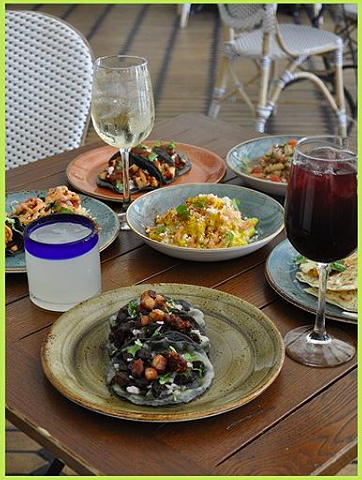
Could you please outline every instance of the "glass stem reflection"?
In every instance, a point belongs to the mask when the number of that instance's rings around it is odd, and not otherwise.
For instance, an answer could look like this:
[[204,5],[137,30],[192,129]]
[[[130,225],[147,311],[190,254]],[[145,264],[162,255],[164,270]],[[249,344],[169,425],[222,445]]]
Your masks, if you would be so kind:
[[314,327],[310,337],[313,340],[324,342],[329,340],[330,338],[326,331],[325,324],[325,311],[326,299],[327,283],[329,271],[329,264],[323,263],[317,263],[317,267],[319,279],[319,285],[318,304]]
[[129,178],[129,149],[120,149],[120,153],[122,161],[123,177],[123,208],[127,208],[129,205],[131,201],[130,187]]

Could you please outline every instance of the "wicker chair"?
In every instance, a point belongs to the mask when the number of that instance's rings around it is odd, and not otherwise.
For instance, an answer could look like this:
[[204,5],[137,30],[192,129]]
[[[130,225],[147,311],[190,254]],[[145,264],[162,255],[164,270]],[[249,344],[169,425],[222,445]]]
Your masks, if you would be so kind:
[[[217,117],[222,101],[238,92],[249,107],[252,113],[256,118],[256,129],[260,134],[264,132],[266,121],[272,113],[279,97],[284,88],[291,82],[302,79],[308,79],[318,86],[327,99],[336,115],[341,135],[346,135],[347,119],[345,109],[343,82],[343,42],[336,34],[303,25],[285,24],[278,25],[276,17],[276,4],[227,4],[218,6],[222,21],[228,29],[224,44],[224,54],[222,58],[218,77],[209,111],[209,117]],[[315,55],[331,54],[335,55],[335,99],[324,83],[315,72],[307,71],[304,63],[310,56]],[[254,106],[234,68],[236,59],[252,59],[257,65],[259,70],[257,76],[250,81],[260,80],[258,104]],[[272,74],[277,60],[287,60],[286,68],[276,81],[272,81]],[[236,87],[232,92],[226,93],[226,87],[230,76]]]
[[82,144],[89,120],[93,63],[93,56],[86,40],[71,26],[59,19],[42,13],[27,11],[7,11],[6,16],[6,170],[52,155],[75,148]]

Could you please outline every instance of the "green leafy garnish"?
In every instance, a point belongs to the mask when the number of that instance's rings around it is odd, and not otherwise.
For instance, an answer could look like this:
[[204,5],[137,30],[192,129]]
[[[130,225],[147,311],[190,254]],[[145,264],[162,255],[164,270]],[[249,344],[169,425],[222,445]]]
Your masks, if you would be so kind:
[[123,181],[122,183],[119,179],[118,181],[117,179],[116,184],[115,186],[118,191],[122,191],[123,193]]
[[167,146],[168,149],[171,150],[176,150],[176,146],[174,142],[172,141],[170,141]]
[[207,203],[207,200],[198,200],[194,202],[193,205],[194,206],[197,208],[201,208],[200,209],[205,207]]
[[294,263],[297,265],[299,265],[306,262],[307,261],[306,257],[305,257],[301,255],[297,256],[294,260]]
[[134,317],[137,316],[137,312],[138,302],[135,300],[131,300],[128,305],[128,313],[130,317]]
[[240,199],[232,199],[232,203],[235,209],[238,210],[239,210],[240,203]]
[[232,232],[228,232],[225,234],[225,238],[229,244],[233,241],[234,237],[234,234]]
[[189,362],[193,363],[192,362],[198,359],[199,358],[195,355],[188,353],[184,353],[186,354],[183,354],[184,359],[188,362]]
[[141,349],[143,345],[141,341],[138,339],[137,339],[134,344],[134,345],[127,347],[125,350],[134,357],[137,352]]
[[168,382],[173,379],[173,372],[169,372],[169,373],[159,376],[158,379],[159,383],[162,385]]
[[158,155],[154,152],[152,152],[148,154],[147,159],[152,162],[156,160],[158,157]]
[[60,208],[58,211],[57,209],[57,213],[71,213],[72,215],[73,211],[71,209],[64,207]]
[[186,205],[182,204],[177,207],[176,206],[176,211],[177,215],[181,218],[186,219],[190,218],[190,213]]
[[340,272],[345,271],[347,267],[341,262],[339,261],[337,261],[330,264],[331,271],[332,270],[334,270]]
[[155,330],[151,336],[152,337],[154,337],[158,335],[162,327],[162,325],[160,326]]
[[161,225],[157,226],[157,227],[155,231],[156,234],[160,234],[165,232],[166,230],[166,226],[164,225]]
[[167,297],[167,306],[168,306],[170,310],[174,309],[178,310],[177,305],[174,299],[170,297]]
[[134,148],[145,150],[147,150],[147,146],[143,144],[139,144]]
[[177,353],[177,351],[173,346],[169,346],[169,350],[172,352]]
[[162,143],[161,141],[157,141],[153,144],[152,148],[156,148],[161,147]]

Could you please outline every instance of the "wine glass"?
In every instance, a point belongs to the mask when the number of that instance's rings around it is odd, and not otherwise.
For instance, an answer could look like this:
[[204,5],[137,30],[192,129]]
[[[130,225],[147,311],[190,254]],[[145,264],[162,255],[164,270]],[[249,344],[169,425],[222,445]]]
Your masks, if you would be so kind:
[[[123,211],[127,209],[131,201],[129,173],[129,153],[130,149],[143,141],[150,133],[153,127],[154,119],[154,103],[151,82],[146,60],[140,57],[130,56],[106,56],[95,59],[92,94],[91,114],[94,127],[98,135],[108,144],[118,148],[121,156],[123,174]],[[121,229],[129,229],[124,217],[121,222]]]
[[292,164],[288,185],[285,209],[285,222],[288,239],[299,253],[316,262],[319,278],[319,296],[314,328],[307,326],[299,327],[287,333],[284,340],[287,354],[299,363],[316,367],[329,367],[341,364],[351,359],[355,353],[355,349],[341,330],[335,339],[325,331],[325,307],[327,283],[330,263],[345,258],[355,250],[357,245],[357,162],[356,155],[345,147],[345,138],[333,136],[303,138],[297,145]]

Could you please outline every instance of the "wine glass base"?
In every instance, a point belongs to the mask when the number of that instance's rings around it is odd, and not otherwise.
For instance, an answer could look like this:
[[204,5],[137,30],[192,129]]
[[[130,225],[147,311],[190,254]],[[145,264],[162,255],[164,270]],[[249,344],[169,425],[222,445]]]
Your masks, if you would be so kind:
[[[344,363],[352,359],[355,354],[355,349],[347,337],[343,332],[338,332],[338,339],[328,335],[327,341],[319,341],[311,339],[310,335],[314,329],[310,326],[303,326],[292,330],[285,335],[284,340],[286,350],[286,354],[295,361],[302,364],[314,367],[333,367]],[[343,336],[346,339],[342,340]]]
[[117,215],[119,219],[120,226],[120,230],[127,231],[131,230],[126,220],[126,213],[124,212],[120,213],[117,214]]

